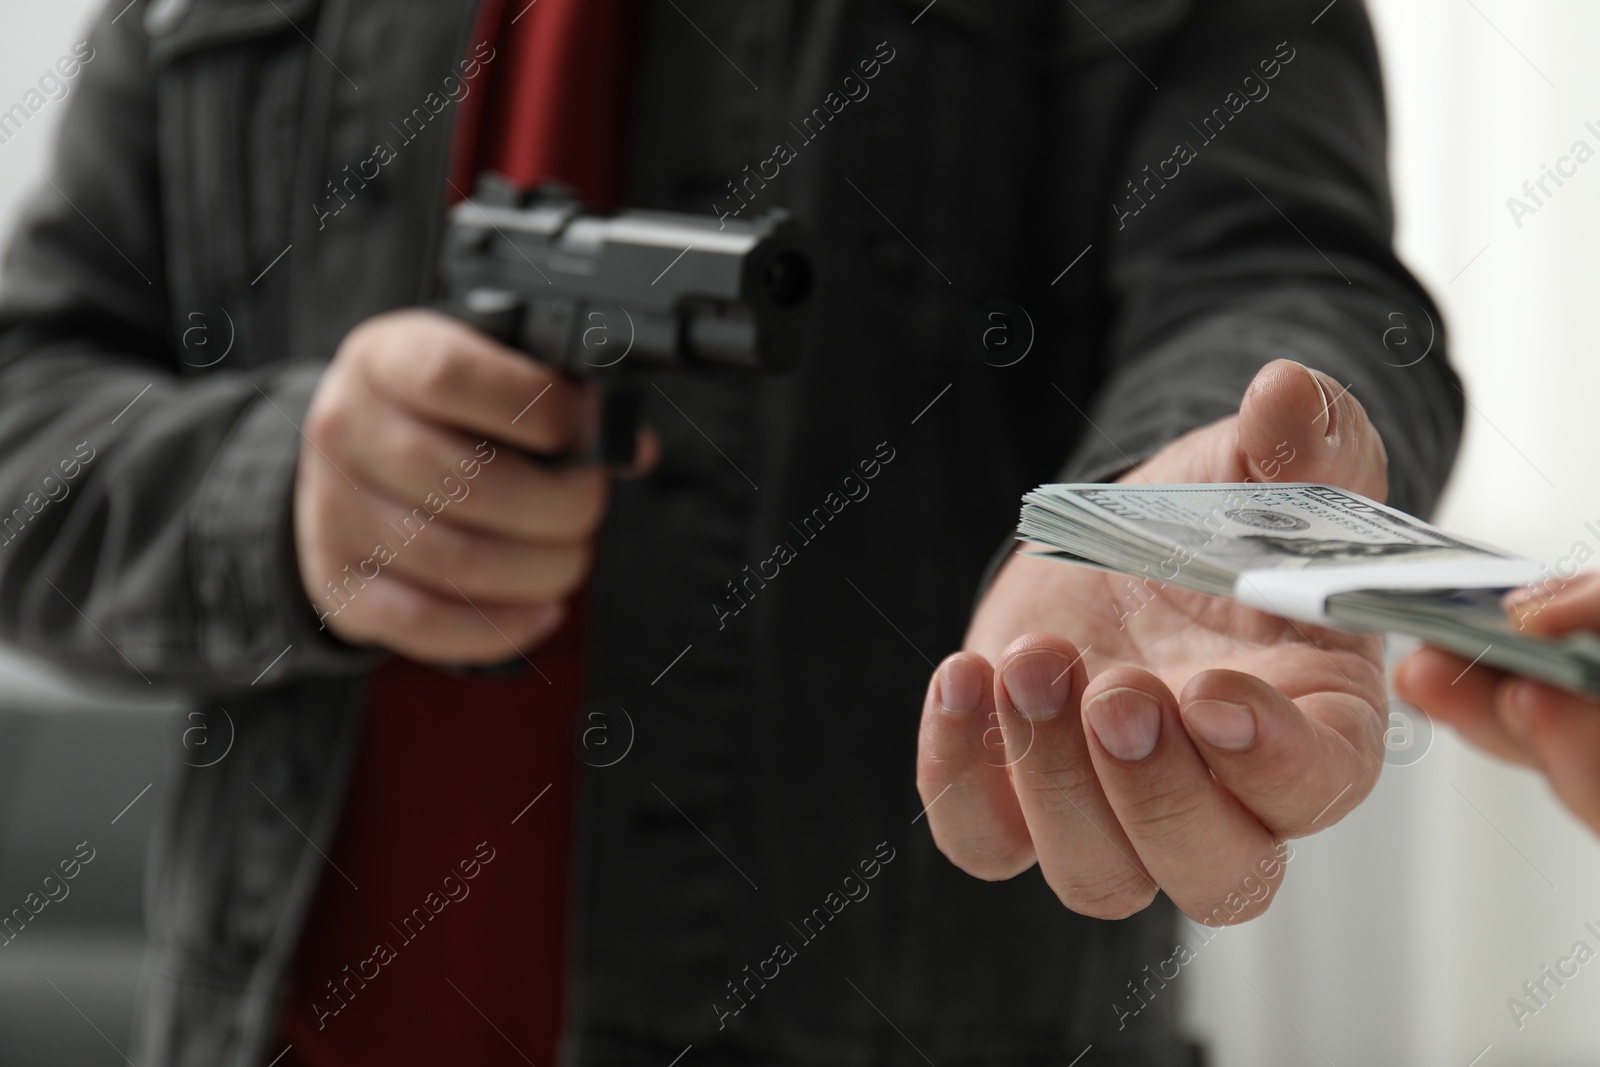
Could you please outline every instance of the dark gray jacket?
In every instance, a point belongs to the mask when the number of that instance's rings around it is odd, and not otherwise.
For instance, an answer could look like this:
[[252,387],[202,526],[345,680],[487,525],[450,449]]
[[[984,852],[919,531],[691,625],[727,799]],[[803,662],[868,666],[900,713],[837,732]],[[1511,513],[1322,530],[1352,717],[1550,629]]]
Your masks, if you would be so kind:
[[[1129,982],[1173,954],[1173,914],[1164,902],[1129,921],[1100,923],[1063,910],[1036,873],[991,885],[960,875],[932,847],[912,780],[918,706],[932,663],[959,643],[984,566],[1014,524],[1019,494],[1042,480],[1103,478],[1185,431],[1231,412],[1259,365],[1289,355],[1351,384],[1388,442],[1394,502],[1425,512],[1445,478],[1459,434],[1460,402],[1427,298],[1392,255],[1379,68],[1362,5],[1240,0],[650,0],[646,6],[629,203],[719,213],[734,204],[728,188],[788,144],[794,153],[749,209],[787,204],[821,233],[827,262],[821,320],[801,369],[779,380],[662,380],[650,417],[666,447],[654,476],[616,489],[593,583],[592,695],[626,709],[635,737],[622,762],[585,771],[576,877],[568,1063],[665,1064],[691,1044],[693,1064],[1066,1064],[1185,1065],[1171,994],[1120,1025]],[[472,4],[432,0],[152,0],[116,1],[94,21],[94,57],[75,79],[55,159],[8,252],[0,319],[0,633],[74,670],[175,687],[228,709],[239,736],[225,761],[187,772],[169,813],[148,890],[152,939],[137,1063],[242,1067],[270,1060],[283,974],[338,823],[364,676],[378,658],[321,635],[296,579],[288,515],[300,420],[322,368],[346,330],[377,311],[432,301],[451,118],[448,105],[336,216],[324,218],[328,183],[370,156],[471,51]],[[893,850],[866,899],[846,907],[734,1016],[730,990],[883,843]],[[981,359],[986,302],[1018,305],[1032,350]],[[782,542],[795,556],[762,585],[741,584]],[[41,482],[83,443],[95,454],[66,484]],[[458,709],[441,709],[441,730],[463,729]]]

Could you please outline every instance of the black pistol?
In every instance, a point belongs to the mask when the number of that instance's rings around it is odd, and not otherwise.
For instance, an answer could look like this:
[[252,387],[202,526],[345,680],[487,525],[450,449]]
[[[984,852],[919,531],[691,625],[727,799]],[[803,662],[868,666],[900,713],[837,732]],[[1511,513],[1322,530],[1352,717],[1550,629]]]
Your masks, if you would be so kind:
[[597,381],[601,396],[601,425],[594,456],[576,457],[618,468],[634,461],[644,384],[655,373],[668,370],[782,372],[796,364],[804,341],[815,284],[814,244],[809,234],[782,208],[750,222],[684,214],[630,210],[611,215],[588,214],[570,190],[551,183],[525,193],[491,172],[481,176],[474,195],[451,209],[442,252],[443,309],[499,340],[573,376]]

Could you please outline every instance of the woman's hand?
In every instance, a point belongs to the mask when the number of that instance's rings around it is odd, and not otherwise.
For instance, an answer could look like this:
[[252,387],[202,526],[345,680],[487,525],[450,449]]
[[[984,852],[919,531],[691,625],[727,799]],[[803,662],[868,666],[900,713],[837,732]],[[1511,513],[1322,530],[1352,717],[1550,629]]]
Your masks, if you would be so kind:
[[[1423,648],[1403,662],[1396,672],[1395,686],[1400,695],[1434,718],[1455,727],[1470,743],[1494,756],[1543,771],[1563,804],[1600,835],[1600,701],[1479,665],[1433,648]],[[1550,592],[1548,586],[1529,587],[1507,597],[1507,608],[1522,629],[1544,636],[1558,636],[1579,630],[1600,631],[1600,574],[1585,574]]]

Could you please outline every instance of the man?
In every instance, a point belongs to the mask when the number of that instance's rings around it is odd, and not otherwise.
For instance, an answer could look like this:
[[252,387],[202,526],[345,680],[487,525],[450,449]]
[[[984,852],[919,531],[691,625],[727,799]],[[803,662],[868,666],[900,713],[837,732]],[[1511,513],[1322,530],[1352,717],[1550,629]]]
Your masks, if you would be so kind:
[[[1378,61],[1358,3],[1318,11],[1232,0],[1023,3],[674,0],[631,6],[387,4],[369,0],[159,0],[101,16],[56,162],[9,254],[0,343],[0,492],[25,500],[37,473],[91,438],[99,457],[63,499],[24,514],[0,563],[6,636],[66,664],[179,686],[229,711],[238,733],[229,757],[185,775],[156,858],[138,1063],[545,1062],[559,1037],[565,1062],[1021,1063],[1190,1064],[1171,997],[1133,980],[1173,952],[1173,902],[1216,923],[1249,918],[1282,877],[1279,841],[1330,825],[1368,791],[1380,765],[1378,644],[1019,556],[971,603],[1028,487],[1047,479],[1330,480],[1421,512],[1431,505],[1455,451],[1461,402],[1442,357],[1397,369],[1380,340],[1398,312],[1420,326],[1428,301],[1392,255]],[[589,200],[744,218],[784,205],[820,235],[823,289],[803,366],[780,379],[659,378],[650,391],[644,477],[619,483],[517,454],[570,452],[592,432],[592,398],[542,366],[430,311],[443,207],[486,162],[577,184]],[[608,87],[631,70],[625,180],[607,196]],[[517,679],[464,679],[441,667],[512,656],[533,664]],[[227,356],[184,348],[187,329],[233,327]],[[916,687],[929,682],[914,791]],[[618,740],[600,756],[586,744],[596,723]]]

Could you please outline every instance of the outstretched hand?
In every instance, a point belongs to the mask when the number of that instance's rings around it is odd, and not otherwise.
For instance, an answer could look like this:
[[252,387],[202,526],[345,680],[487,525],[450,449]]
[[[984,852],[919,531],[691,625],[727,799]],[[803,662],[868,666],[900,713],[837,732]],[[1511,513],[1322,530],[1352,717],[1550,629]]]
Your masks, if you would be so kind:
[[[1468,741],[1489,754],[1542,771],[1561,801],[1596,833],[1600,835],[1600,700],[1575,695],[1536,681],[1516,677],[1434,648],[1423,648],[1401,664],[1394,679],[1398,693],[1431,716],[1456,728]],[[1585,574],[1556,588],[1534,586],[1509,599],[1508,609],[1522,629],[1551,638],[1581,630],[1600,631],[1600,574]]]
[[[1066,907],[1097,918],[1122,918],[1149,906],[1159,888],[1189,916],[1216,925],[1244,921],[1265,909],[1283,876],[1282,841],[1331,826],[1369,793],[1381,769],[1385,690],[1380,639],[1288,621],[1224,600],[1053,561],[1014,554],[1002,568],[977,610],[962,650],[940,663],[928,686],[919,741],[918,786],[938,848],[957,866],[980,879],[1008,879],[1037,864]],[[1282,359],[1259,371],[1236,414],[1180,438],[1119,480],[1126,482],[1324,481],[1382,501],[1386,493],[1386,451],[1360,404],[1331,378]]]

